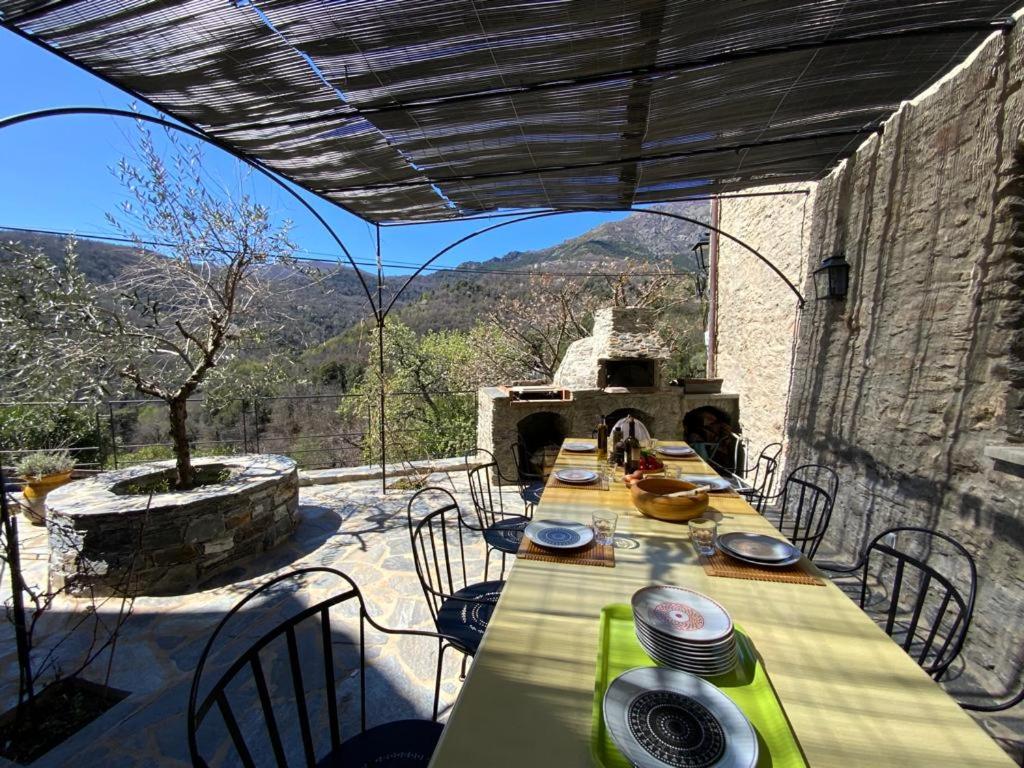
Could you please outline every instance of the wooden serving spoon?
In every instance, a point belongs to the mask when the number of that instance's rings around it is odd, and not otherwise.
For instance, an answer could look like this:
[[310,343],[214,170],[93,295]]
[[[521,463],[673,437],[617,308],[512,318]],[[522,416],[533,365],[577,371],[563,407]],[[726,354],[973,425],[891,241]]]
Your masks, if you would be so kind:
[[705,485],[703,486],[699,486],[693,489],[680,491],[663,495],[662,498],[678,498],[693,497],[702,493],[706,493],[710,491],[710,486]]

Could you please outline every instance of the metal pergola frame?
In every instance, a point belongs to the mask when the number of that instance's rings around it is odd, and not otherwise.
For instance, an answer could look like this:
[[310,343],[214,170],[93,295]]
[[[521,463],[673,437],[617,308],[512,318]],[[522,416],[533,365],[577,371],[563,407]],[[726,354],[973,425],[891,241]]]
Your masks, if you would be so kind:
[[[701,226],[737,244],[766,265],[781,280],[796,297],[798,310],[804,306],[805,300],[798,288],[774,263],[748,243],[711,223],[667,211],[645,208],[614,209],[602,208],[579,210],[554,210],[516,214],[511,218],[485,226],[446,245],[419,266],[405,281],[385,306],[383,294],[384,274],[380,223],[370,222],[375,227],[376,291],[372,290],[350,252],[338,234],[316,210],[281,177],[258,161],[211,138],[202,131],[165,118],[123,109],[103,107],[76,106],[37,110],[0,119],[0,130],[45,119],[73,116],[104,116],[129,119],[160,126],[220,148],[258,172],[292,197],[321,224],[338,246],[356,275],[370,305],[377,332],[377,374],[380,380],[378,410],[380,450],[381,485],[383,494],[387,489],[386,395],[383,385],[385,373],[384,338],[386,319],[400,297],[418,276],[440,258],[466,242],[498,229],[529,221],[578,213],[641,213],[669,218]],[[419,222],[410,222],[401,226],[421,226]]]

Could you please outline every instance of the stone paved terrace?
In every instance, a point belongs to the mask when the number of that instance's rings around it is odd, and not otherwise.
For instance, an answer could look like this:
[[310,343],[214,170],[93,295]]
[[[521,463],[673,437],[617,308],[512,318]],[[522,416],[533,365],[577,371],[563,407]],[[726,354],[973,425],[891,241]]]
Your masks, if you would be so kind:
[[[379,479],[301,488],[299,525],[289,543],[218,576],[201,591],[178,597],[139,597],[120,637],[108,684],[132,694],[77,735],[32,765],[44,766],[74,765],[78,768],[122,766],[188,766],[184,711],[194,668],[203,647],[218,621],[238,600],[272,576],[295,567],[322,565],[333,567],[351,576],[362,589],[372,616],[386,627],[434,630],[413,565],[406,523],[406,504],[413,491],[393,490],[382,498]],[[437,645],[431,640],[384,636],[371,631],[367,635],[373,672],[367,676],[370,723],[405,717],[430,717]],[[22,523],[21,529],[28,581],[45,579],[45,531]],[[16,694],[15,656],[11,631],[0,637],[0,662],[6,671],[0,690],[6,710]],[[442,721],[458,691],[460,654],[448,652],[442,692]],[[431,474],[429,483],[455,491],[460,504],[471,510],[465,472]],[[72,612],[88,603],[62,597],[39,636],[53,630],[53,624],[75,620]],[[257,606],[232,634],[237,655],[241,639],[256,639],[246,622],[261,609]],[[331,592],[335,582],[319,578],[303,596],[323,599]],[[74,659],[87,639],[81,632],[61,649],[62,658]],[[470,542],[471,566],[482,572],[484,546],[479,539]],[[91,666],[86,678],[101,682],[106,670],[106,655]],[[105,620],[113,621],[120,605],[115,599],[102,607]],[[272,615],[284,615],[295,606],[275,603]],[[304,598],[294,593],[284,595],[285,601],[299,601]],[[513,505],[519,497],[509,491]],[[46,654],[45,641],[37,653]],[[497,574],[492,558],[492,578]]]
[[[382,497],[379,478],[301,487],[299,525],[291,541],[218,577],[198,593],[174,597],[142,597],[135,601],[133,613],[123,631],[108,684],[132,694],[72,739],[32,765],[47,767],[73,764],[78,768],[110,768],[114,766],[188,766],[184,716],[191,676],[200,653],[217,622],[242,597],[274,575],[296,567],[323,565],[336,568],[351,576],[362,589],[372,616],[387,627],[434,629],[414,571],[404,513],[411,491],[393,490]],[[433,683],[434,643],[406,638],[386,638],[370,632],[370,723],[405,717],[429,717]],[[41,529],[23,524],[21,531],[29,580],[45,578],[45,534]],[[1020,754],[1019,734],[1024,727],[1014,711],[977,718],[1016,755]],[[0,662],[8,672],[0,681],[4,710],[12,704],[15,694],[13,632],[0,634]],[[428,484],[452,490],[465,509],[471,508],[464,471],[431,474]],[[442,692],[442,721],[459,690],[459,655],[451,652],[447,657]],[[242,617],[241,626],[231,634],[236,655],[241,643],[255,639],[251,629],[259,627],[265,605]],[[958,668],[945,684],[951,691],[966,698],[977,690]],[[87,601],[62,600],[52,617],[59,622],[75,620],[69,611],[84,606]],[[317,580],[306,595],[306,602],[326,597],[334,584]],[[85,677],[102,682],[107,657],[102,657]],[[292,610],[300,596],[285,593],[274,611]],[[483,545],[475,540],[469,549],[476,554],[470,566],[482,570]],[[74,658],[84,638],[81,634],[63,649],[63,657]],[[112,621],[119,605],[115,601],[103,607],[104,618]],[[509,490],[509,501],[516,505],[518,498]],[[0,766],[14,765],[0,759]]]

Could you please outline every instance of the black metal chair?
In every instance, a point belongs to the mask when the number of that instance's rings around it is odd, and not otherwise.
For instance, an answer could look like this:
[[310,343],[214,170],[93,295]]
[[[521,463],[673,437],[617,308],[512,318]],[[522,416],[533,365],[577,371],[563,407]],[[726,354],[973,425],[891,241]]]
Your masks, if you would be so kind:
[[[830,468],[822,465],[808,464],[796,468],[787,477],[779,494],[774,498],[778,502],[768,516],[780,531],[810,559],[814,558],[828,528],[839,484],[838,475]],[[764,511],[767,511],[767,504],[774,499],[766,498],[762,502]]]
[[[505,581],[491,580],[476,581],[471,578],[466,556],[466,532],[474,530],[468,526],[453,495],[443,488],[424,488],[412,496],[407,506],[407,518],[417,575],[437,631],[452,639],[440,648],[439,669],[445,651],[451,647],[463,654],[462,674],[464,678],[466,659],[475,655]],[[440,496],[441,504],[416,520],[414,516],[414,507],[429,494]]]
[[528,466],[524,456],[525,447],[521,442],[517,441],[511,444],[510,449],[516,473],[516,479],[519,489],[519,493],[524,502],[526,516],[531,517],[536,505],[540,502],[545,485],[545,479],[542,475],[532,471]]
[[758,511],[763,513],[766,501],[773,496],[780,467],[780,457],[783,447],[781,441],[768,444],[764,447],[753,464],[747,466],[744,481],[745,489],[739,491],[747,495],[751,503]]
[[485,581],[489,576],[489,564],[492,552],[501,552],[501,577],[504,577],[507,555],[517,553],[525,528],[532,516],[533,507],[524,503],[522,514],[505,509],[505,496],[500,485],[509,481],[502,475],[495,457],[484,449],[477,449],[477,453],[489,458],[488,462],[470,468],[470,457],[467,457],[467,472],[470,492],[476,515],[476,524],[464,520],[467,527],[481,533],[487,546],[484,574]]
[[[207,756],[216,753],[217,763],[247,766],[275,765],[281,768],[298,764],[321,767],[378,765],[427,766],[443,728],[436,721],[440,683],[442,647],[454,640],[432,632],[389,629],[377,624],[367,612],[360,590],[350,577],[330,567],[309,567],[281,574],[241,599],[218,624],[200,656],[189,695],[187,714],[187,736],[192,765],[207,768]],[[365,630],[367,624],[384,634],[426,637],[438,641],[438,662],[434,698],[434,721],[407,719],[367,727]],[[312,576],[335,576],[341,588],[329,598],[298,610],[295,615],[271,628],[231,662],[203,695],[199,694],[214,643],[223,634],[226,643],[235,641],[235,634],[222,632],[230,620],[255,599],[281,590],[282,581]],[[359,668],[358,693],[352,672],[337,673],[339,649],[358,647],[358,658],[348,660]],[[358,638],[337,637],[332,626],[332,608],[358,627]],[[342,739],[346,727],[354,732]]]
[[[996,713],[1006,711],[1024,702],[1024,685],[1013,697],[1002,701],[995,701],[983,703],[970,703],[960,702],[960,706],[965,710],[983,713]],[[1024,746],[1019,739],[1006,739],[996,738],[1008,751],[1012,750],[1014,758],[1018,765],[1024,766]]]
[[[945,534],[926,528],[906,526],[887,529],[873,538],[855,564],[846,567],[830,566],[828,570],[836,573],[859,574],[860,585],[859,606],[869,614],[884,620],[883,628],[934,680],[939,680],[960,653],[972,619],[977,583],[977,571],[973,557],[961,544]],[[966,592],[957,587],[952,578],[929,561],[937,549],[936,542],[945,542],[949,549],[936,557],[948,565],[951,558],[957,558],[967,565],[969,576]],[[880,588],[878,592],[869,588],[872,570]],[[908,538],[917,541],[917,547],[908,546]]]
[[782,442],[773,442],[765,446],[752,461],[753,452],[750,448],[750,441],[742,435],[734,433],[735,444],[733,466],[733,470],[718,465],[713,461],[708,461],[714,469],[732,482],[737,492],[746,498],[750,504],[763,513],[767,500],[772,498],[779,467],[779,459],[782,449]]

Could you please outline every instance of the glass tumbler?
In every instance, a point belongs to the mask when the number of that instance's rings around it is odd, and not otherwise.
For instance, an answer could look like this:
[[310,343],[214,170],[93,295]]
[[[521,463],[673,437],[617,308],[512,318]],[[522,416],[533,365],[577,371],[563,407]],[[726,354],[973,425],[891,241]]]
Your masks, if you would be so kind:
[[717,538],[717,521],[702,517],[689,521],[688,525],[691,539],[699,555],[710,556],[714,554],[716,550]]
[[615,513],[602,511],[592,513],[592,526],[595,536],[596,542],[601,545],[609,545],[614,543],[614,536],[617,523],[617,516]]

